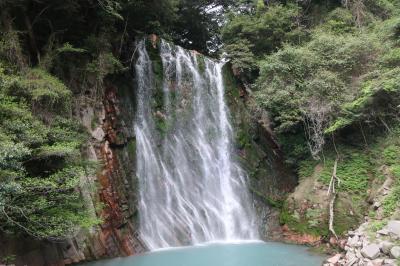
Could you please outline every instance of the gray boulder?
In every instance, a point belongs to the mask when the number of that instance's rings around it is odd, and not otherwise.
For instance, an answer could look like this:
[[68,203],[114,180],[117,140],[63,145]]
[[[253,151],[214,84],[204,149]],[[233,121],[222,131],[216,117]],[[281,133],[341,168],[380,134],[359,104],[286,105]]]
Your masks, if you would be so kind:
[[400,238],[400,221],[389,221],[387,226],[387,230],[388,230],[390,234],[394,235],[399,238]]
[[394,245],[394,244],[388,241],[382,241],[380,244],[380,248],[383,253],[388,254],[389,254],[390,250]]
[[391,257],[395,258],[396,259],[400,258],[400,246],[395,246],[390,249],[390,253]]
[[361,251],[361,255],[362,253],[363,257],[373,260],[377,258],[380,254],[380,250],[379,245],[375,244],[368,244],[370,245],[366,245]]

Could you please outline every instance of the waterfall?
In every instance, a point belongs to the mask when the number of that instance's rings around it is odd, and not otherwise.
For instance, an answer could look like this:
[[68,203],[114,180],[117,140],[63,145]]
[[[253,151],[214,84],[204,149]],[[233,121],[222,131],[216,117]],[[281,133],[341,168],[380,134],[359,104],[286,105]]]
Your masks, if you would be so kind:
[[137,158],[137,176],[139,180],[139,230],[141,238],[150,250],[162,248],[222,241],[227,242],[258,239],[256,220],[246,184],[246,175],[232,157],[232,146],[233,130],[229,120],[229,111],[224,100],[224,87],[222,73],[222,63],[214,61],[163,41],[160,45],[160,71],[157,72],[146,48],[146,43],[143,41],[138,44],[138,57],[135,67],[138,87],[137,96],[137,116],[135,125]]

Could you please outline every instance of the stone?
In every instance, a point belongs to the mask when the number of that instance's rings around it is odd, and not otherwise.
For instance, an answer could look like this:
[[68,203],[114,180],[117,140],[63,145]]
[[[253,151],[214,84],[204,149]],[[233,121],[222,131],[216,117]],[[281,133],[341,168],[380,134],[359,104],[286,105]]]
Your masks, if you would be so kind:
[[384,260],[382,259],[376,259],[374,260],[370,262],[372,262],[372,266],[382,266],[384,262]]
[[379,208],[381,205],[381,203],[379,202],[375,202],[373,206],[375,210]]
[[349,238],[349,239],[347,243],[347,245],[353,247],[357,246],[357,245],[359,241],[359,236],[357,235],[353,236],[355,237]]
[[329,239],[329,243],[334,246],[336,246],[338,244],[338,240],[334,237],[333,236]]
[[355,253],[357,258],[362,259],[363,257],[363,256],[358,248],[357,250],[356,248]]
[[382,230],[378,230],[377,233],[381,235],[389,235],[389,230],[387,229],[380,229]]
[[365,247],[370,245],[370,243],[365,237],[362,241],[362,247]]
[[348,234],[350,236],[354,236],[355,234],[355,232],[353,231],[348,231],[347,235]]
[[361,251],[361,254],[366,258],[372,259],[372,260],[377,258],[380,254],[380,249],[378,245],[376,244],[368,244],[370,245],[366,245]]
[[347,266],[351,266],[355,265],[358,261],[360,259],[356,258],[352,258],[354,259],[348,260],[348,262],[344,265]]
[[390,249],[390,253],[391,257],[396,259],[400,258],[400,246],[395,246]]
[[384,261],[384,265],[386,266],[390,265],[391,266],[395,266],[396,261],[393,259],[385,259]]
[[334,264],[338,263],[342,256],[341,254],[337,254],[332,257],[328,259],[327,260],[328,263]]
[[395,236],[400,238],[400,221],[389,221],[387,227],[387,231],[388,229],[389,233],[395,235]]
[[390,250],[394,245],[394,244],[388,241],[382,241],[380,244],[380,248],[383,253],[385,254],[389,254]]
[[102,128],[100,127],[97,128],[91,132],[92,137],[97,140],[100,141],[102,141],[104,138],[105,134]]
[[356,257],[355,253],[353,252],[355,251],[350,250],[348,252],[347,250],[345,257],[347,260],[351,260],[351,259]]

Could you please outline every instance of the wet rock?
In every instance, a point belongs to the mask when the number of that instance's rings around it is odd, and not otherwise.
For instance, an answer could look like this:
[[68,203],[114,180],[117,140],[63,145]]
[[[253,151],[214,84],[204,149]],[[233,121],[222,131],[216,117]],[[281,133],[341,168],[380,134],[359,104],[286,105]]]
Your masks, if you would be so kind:
[[380,249],[378,245],[376,244],[368,244],[370,245],[366,245],[361,251],[361,254],[366,258],[372,259],[372,260],[377,258],[380,254]]
[[396,258],[394,259],[400,258],[400,246],[395,246],[390,249],[390,253],[391,257]]

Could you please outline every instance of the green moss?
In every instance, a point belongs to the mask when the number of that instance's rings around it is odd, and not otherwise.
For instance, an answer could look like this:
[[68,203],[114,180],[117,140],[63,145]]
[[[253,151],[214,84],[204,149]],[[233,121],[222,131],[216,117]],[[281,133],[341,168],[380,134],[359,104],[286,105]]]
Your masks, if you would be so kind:
[[236,135],[236,142],[239,149],[247,148],[251,146],[251,138],[247,131],[244,129],[241,128],[237,130]]
[[162,59],[160,55],[160,41],[158,38],[157,40],[154,47],[152,42],[149,40],[146,41],[146,48],[150,58],[152,64],[152,68],[154,75],[154,81],[155,89],[153,92],[153,107],[157,109],[162,109],[164,103],[163,101],[164,97],[163,86],[163,68]]
[[167,133],[169,129],[169,127],[168,123],[165,119],[160,117],[156,117],[155,122],[156,129],[157,129],[161,136],[162,137],[164,137]]
[[327,224],[321,222],[321,216],[324,215],[322,211],[317,209],[313,210],[307,210],[306,215],[301,215],[295,211],[293,212],[289,209],[287,203],[285,202],[280,213],[279,220],[280,224],[285,224],[292,230],[299,233],[308,234],[316,236],[325,236],[329,235],[328,228]]
[[267,205],[276,208],[282,208],[283,204],[284,203],[280,200],[275,200],[272,198],[265,195],[264,194],[253,187],[250,187],[250,191],[259,198]]
[[235,97],[236,99],[240,97],[239,88],[238,82],[237,82],[235,77],[234,76],[231,68],[231,64],[227,63],[228,64],[225,64],[222,70],[222,73],[224,82],[226,89],[225,93],[226,93],[229,100],[232,101]]
[[334,217],[334,227],[335,231],[338,235],[342,235],[349,230],[355,229],[363,218],[365,213],[366,207],[365,199],[362,197],[349,195],[346,193],[340,193],[336,201],[334,211],[335,216]]
[[206,67],[205,59],[204,55],[200,54],[197,54],[196,57],[199,70],[201,74],[204,73],[205,73]]
[[134,139],[130,139],[128,142],[127,147],[129,154],[135,156],[136,154],[136,140]]

